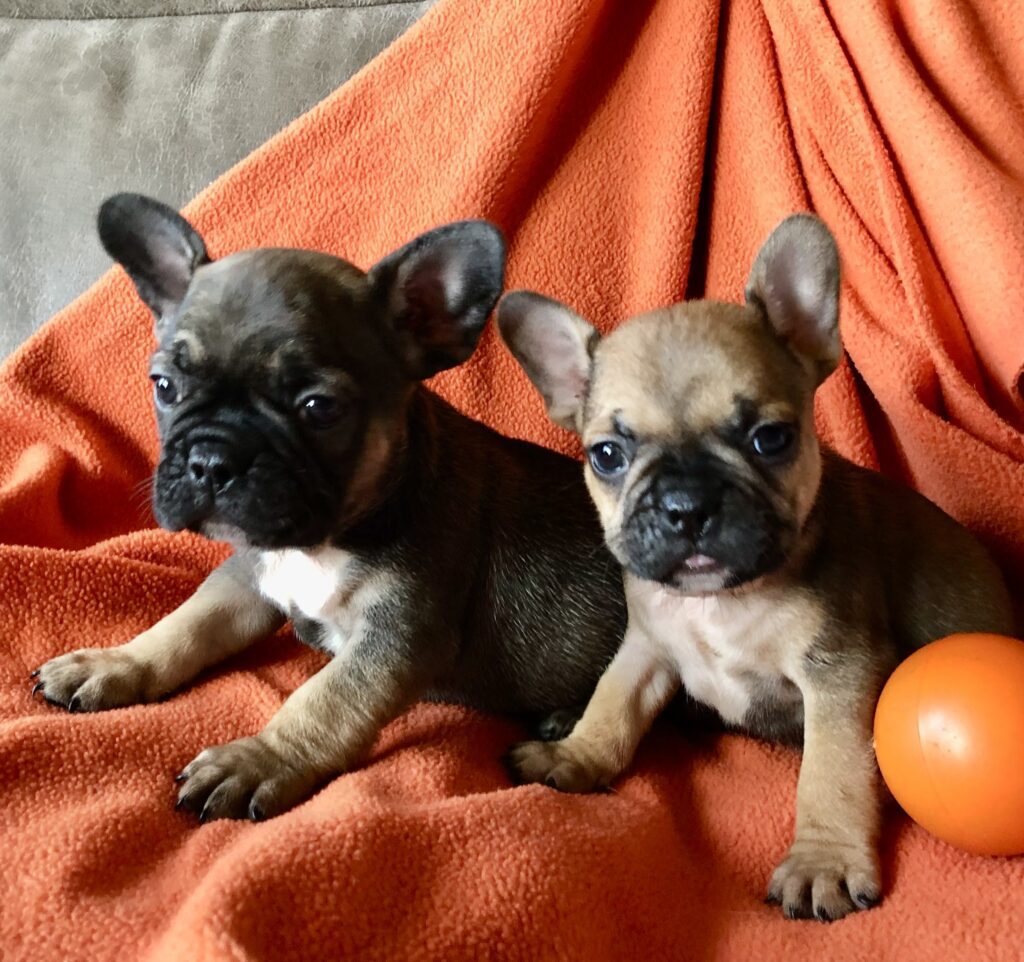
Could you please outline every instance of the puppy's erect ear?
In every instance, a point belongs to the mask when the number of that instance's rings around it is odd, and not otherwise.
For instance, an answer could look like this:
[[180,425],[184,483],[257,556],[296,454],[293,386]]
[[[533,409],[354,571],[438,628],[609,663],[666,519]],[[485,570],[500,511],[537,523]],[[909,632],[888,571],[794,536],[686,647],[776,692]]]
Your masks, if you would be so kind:
[[593,327],[563,304],[530,291],[516,291],[505,296],[499,305],[498,314],[499,329],[505,342],[543,397],[551,419],[561,426],[582,433],[582,411],[591,372],[592,353],[600,337]]
[[155,314],[158,329],[179,305],[184,297],[195,270],[209,260],[203,240],[187,221],[171,208],[151,198],[139,194],[123,193],[111,197],[102,204],[98,216],[98,231],[102,245],[112,258],[122,265],[134,283],[141,298]]
[[501,293],[504,281],[505,245],[499,229],[485,221],[466,221],[450,224],[422,235],[373,266],[368,275],[371,290],[381,305],[411,377],[420,380],[468,360],[475,349],[489,315]]
[[840,274],[838,251],[831,233],[821,220],[810,214],[795,214],[783,220],[764,243],[755,260],[746,287],[746,301],[762,309],[775,332],[801,355],[815,362],[821,381],[837,366],[842,350],[838,325]]

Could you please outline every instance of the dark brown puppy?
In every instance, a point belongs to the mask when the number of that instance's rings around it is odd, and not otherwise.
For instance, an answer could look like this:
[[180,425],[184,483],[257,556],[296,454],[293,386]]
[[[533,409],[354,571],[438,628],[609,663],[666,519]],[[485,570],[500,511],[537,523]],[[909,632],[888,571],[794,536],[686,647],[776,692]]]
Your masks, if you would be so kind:
[[92,711],[159,699],[292,618],[298,635],[335,658],[293,694],[260,734],[202,751],[183,773],[179,803],[207,818],[271,816],[295,804],[326,779],[355,765],[383,725],[420,697],[464,702],[494,711],[540,715],[585,702],[621,640],[625,619],[621,571],[604,547],[598,522],[574,461],[531,444],[503,437],[455,411],[418,382],[469,358],[502,287],[505,249],[498,230],[485,222],[459,222],[423,235],[365,272],[332,256],[300,250],[258,249],[209,262],[201,238],[176,212],[142,196],[122,194],[105,202],[98,221],[103,244],[128,272],[156,317],[158,344],[151,367],[162,446],[154,487],[155,517],[169,530],[190,529],[235,543],[236,551],[185,604],[131,642],[113,649],[76,651],[43,665],[37,685],[49,701],[76,711]]
[[706,302],[683,303],[631,320],[604,339],[566,307],[529,292],[509,294],[498,309],[502,335],[542,393],[554,420],[581,434],[589,456],[586,479],[604,525],[607,544],[625,568],[629,623],[626,638],[579,723],[562,742],[523,744],[511,756],[522,777],[576,792],[606,785],[625,769],[651,720],[680,686],[735,728],[803,745],[794,845],[770,881],[769,896],[789,914],[831,920],[878,902],[881,891],[876,845],[879,822],[879,789],[871,742],[873,709],[881,686],[901,655],[951,631],[1012,631],[1009,597],[996,566],[970,533],[922,497],[818,447],[812,409],[814,390],[840,360],[838,255],[831,235],[818,219],[802,214],[785,220],[766,242],[752,267],[745,306]]

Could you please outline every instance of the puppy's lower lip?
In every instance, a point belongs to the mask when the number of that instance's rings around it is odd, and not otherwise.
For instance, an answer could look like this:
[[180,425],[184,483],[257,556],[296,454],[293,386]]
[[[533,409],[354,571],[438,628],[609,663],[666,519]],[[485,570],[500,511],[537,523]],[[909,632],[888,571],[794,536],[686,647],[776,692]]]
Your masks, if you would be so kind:
[[682,567],[685,571],[692,572],[707,572],[718,569],[721,567],[716,560],[708,556],[701,554],[694,554],[683,561]]

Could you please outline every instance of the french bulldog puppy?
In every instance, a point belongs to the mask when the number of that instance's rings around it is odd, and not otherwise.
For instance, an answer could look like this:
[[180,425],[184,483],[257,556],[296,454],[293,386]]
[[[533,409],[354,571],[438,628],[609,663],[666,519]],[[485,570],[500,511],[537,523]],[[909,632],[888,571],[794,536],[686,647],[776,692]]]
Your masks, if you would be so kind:
[[814,391],[839,362],[839,259],[833,238],[821,220],[798,214],[780,223],[753,262],[744,306],[706,301],[679,304],[630,320],[604,338],[567,307],[530,292],[509,293],[498,308],[501,334],[545,399],[551,418],[581,435],[587,454],[586,482],[603,522],[606,542],[625,570],[629,623],[624,641],[579,722],[563,741],[523,743],[510,758],[521,777],[572,792],[606,786],[627,767],[643,734],[677,688],[716,712],[728,727],[802,746],[794,843],[769,883],[768,896],[790,916],[833,920],[878,903],[882,890],[876,849],[881,793],[872,748],[872,714],[882,684],[903,655],[941,636],[960,631],[1012,631],[1008,592],[993,561],[968,532],[926,499],[819,447],[812,416]]
[[254,249],[211,261],[199,234],[175,211],[149,198],[124,193],[103,203],[98,224],[102,244],[126,270],[156,319],[157,348],[150,363],[162,451],[154,482],[153,512],[163,528],[191,530],[234,543],[235,551],[183,605],[124,646],[63,654],[38,669],[36,689],[49,701],[72,711],[93,711],[160,699],[291,619],[298,636],[334,658],[290,696],[261,733],[202,751],[180,774],[179,805],[208,818],[269,818],[297,804],[327,779],[357,764],[383,726],[417,698],[448,700],[499,712],[538,716],[586,701],[626,626],[621,571],[606,549],[576,462],[532,444],[507,438],[460,414],[419,382],[470,358],[502,287],[505,255],[500,231],[482,220],[451,224],[424,234],[364,272],[343,259],[300,249]]

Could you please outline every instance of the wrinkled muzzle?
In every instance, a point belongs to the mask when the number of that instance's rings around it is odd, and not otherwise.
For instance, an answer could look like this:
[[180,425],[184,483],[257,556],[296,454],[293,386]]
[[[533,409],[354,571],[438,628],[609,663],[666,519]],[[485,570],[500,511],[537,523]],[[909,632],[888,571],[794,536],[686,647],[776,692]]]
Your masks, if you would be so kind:
[[165,444],[154,482],[154,513],[161,526],[171,530],[193,530],[204,534],[211,526],[236,528],[251,544],[262,547],[306,547],[322,542],[330,532],[337,513],[336,494],[322,470],[297,443],[274,425],[258,424],[254,418],[246,418],[235,424],[220,422],[193,425],[177,431]]
[[640,577],[688,590],[705,591],[733,587],[768,573],[781,565],[795,540],[795,524],[781,513],[768,496],[742,480],[732,479],[722,471],[706,470],[689,474],[666,470],[655,472],[627,509],[617,544],[611,546],[624,566]]

